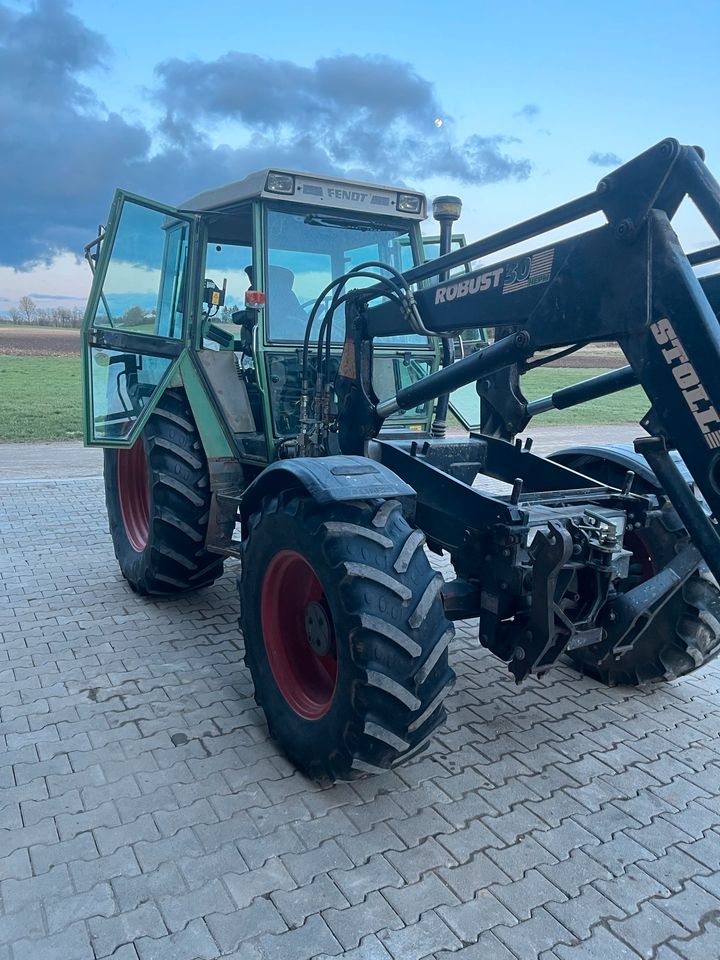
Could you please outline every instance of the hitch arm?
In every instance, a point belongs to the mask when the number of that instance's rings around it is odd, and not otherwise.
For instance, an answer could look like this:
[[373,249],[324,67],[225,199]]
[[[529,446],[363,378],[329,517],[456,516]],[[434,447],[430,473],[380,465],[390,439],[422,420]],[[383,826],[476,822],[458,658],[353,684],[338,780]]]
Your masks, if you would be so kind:
[[690,543],[657,574],[648,581],[640,584],[621,596],[613,603],[610,613],[613,618],[610,623],[606,623],[607,638],[613,643],[604,660],[606,661],[621,656],[631,650],[639,638],[651,625],[658,612],[676,593],[697,569],[702,560],[700,552]]

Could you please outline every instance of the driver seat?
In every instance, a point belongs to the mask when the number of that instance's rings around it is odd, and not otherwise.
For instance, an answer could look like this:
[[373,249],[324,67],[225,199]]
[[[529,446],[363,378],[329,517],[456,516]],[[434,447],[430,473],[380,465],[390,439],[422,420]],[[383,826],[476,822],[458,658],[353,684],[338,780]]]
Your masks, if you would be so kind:
[[295,277],[292,271],[284,267],[271,264],[268,269],[268,295],[270,314],[270,323],[273,339],[294,340],[302,340],[307,320],[307,314],[303,309],[299,300],[293,289],[293,285]]

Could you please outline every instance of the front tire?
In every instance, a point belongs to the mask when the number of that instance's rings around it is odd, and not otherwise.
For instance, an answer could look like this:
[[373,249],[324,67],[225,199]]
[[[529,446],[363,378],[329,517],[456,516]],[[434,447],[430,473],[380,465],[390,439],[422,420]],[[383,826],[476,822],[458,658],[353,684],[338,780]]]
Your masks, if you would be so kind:
[[114,550],[122,573],[135,593],[159,595],[177,594],[209,585],[223,573],[223,558],[207,551],[204,546],[210,507],[211,494],[207,461],[185,394],[175,390],[164,393],[141,435],[131,449],[105,449],[104,454],[104,474],[107,512]]
[[297,766],[316,779],[351,779],[365,772],[382,772],[422,749],[446,715],[443,702],[455,677],[448,664],[448,646],[455,630],[444,614],[440,593],[442,578],[433,573],[423,549],[424,537],[404,520],[398,502],[342,503],[320,506],[301,493],[294,491],[266,498],[249,522],[239,582],[246,661],[254,683],[256,700],[264,711],[270,732]]

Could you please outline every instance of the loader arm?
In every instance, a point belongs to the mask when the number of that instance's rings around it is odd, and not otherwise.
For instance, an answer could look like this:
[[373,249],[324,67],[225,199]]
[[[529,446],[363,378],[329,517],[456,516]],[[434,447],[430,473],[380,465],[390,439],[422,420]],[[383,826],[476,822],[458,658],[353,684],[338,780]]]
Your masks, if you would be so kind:
[[663,486],[716,577],[720,580],[720,539],[698,503],[682,497],[666,447],[677,448],[716,519],[720,515],[720,326],[715,312],[719,299],[717,278],[698,279],[670,223],[682,200],[690,196],[715,234],[720,238],[720,188],[705,166],[701,149],[667,139],[606,177],[594,193],[405,273],[406,282],[419,282],[466,261],[485,256],[595,212],[605,213],[607,225],[496,263],[414,293],[419,315],[426,331],[436,336],[471,327],[495,327],[496,343],[449,367],[441,370],[387,398],[375,398],[370,380],[372,338],[407,331],[407,316],[390,300],[371,305],[368,290],[354,297],[349,309],[348,336],[336,386],[340,400],[340,437],[344,450],[365,441],[386,415],[475,380],[482,397],[504,397],[496,412],[503,428],[498,434],[507,440],[526,426],[533,413],[518,388],[512,389],[511,371],[535,352],[598,341],[617,341],[629,362],[628,383],[636,380],[645,390],[652,408],[642,424],[658,442],[641,448],[667,467]]

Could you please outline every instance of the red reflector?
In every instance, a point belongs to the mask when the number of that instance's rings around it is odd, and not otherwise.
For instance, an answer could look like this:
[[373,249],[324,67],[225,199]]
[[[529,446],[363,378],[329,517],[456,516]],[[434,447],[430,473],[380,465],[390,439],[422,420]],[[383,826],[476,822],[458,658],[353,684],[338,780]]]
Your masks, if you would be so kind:
[[245,294],[245,303],[247,307],[259,308],[264,306],[266,301],[264,292],[253,290],[247,290]]

